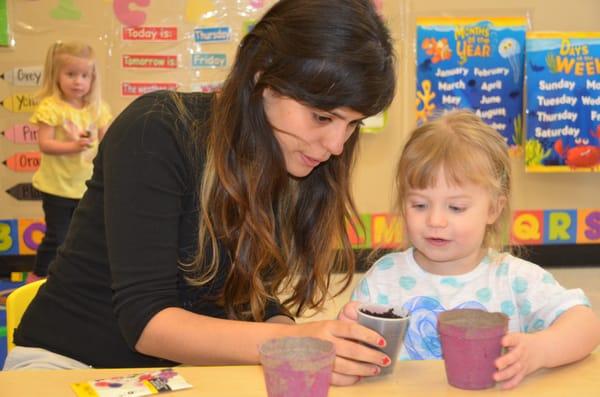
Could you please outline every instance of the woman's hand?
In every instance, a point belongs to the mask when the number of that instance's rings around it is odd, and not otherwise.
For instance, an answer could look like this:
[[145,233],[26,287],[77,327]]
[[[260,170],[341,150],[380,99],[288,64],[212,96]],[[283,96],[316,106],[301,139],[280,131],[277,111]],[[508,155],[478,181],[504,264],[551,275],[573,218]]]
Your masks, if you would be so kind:
[[288,324],[293,325],[295,324],[294,320],[289,317],[282,315],[276,315],[266,320],[267,323],[271,323]]
[[387,355],[363,344],[382,347],[385,345],[385,340],[377,333],[353,321],[330,320],[307,323],[297,325],[297,336],[310,336],[330,341],[334,344],[336,355],[331,383],[338,386],[351,385],[357,382],[363,377],[377,375],[380,371],[380,367],[389,365],[391,361]]
[[362,302],[356,301],[350,301],[344,306],[338,315],[338,319],[343,321],[347,321],[358,322],[358,308]]

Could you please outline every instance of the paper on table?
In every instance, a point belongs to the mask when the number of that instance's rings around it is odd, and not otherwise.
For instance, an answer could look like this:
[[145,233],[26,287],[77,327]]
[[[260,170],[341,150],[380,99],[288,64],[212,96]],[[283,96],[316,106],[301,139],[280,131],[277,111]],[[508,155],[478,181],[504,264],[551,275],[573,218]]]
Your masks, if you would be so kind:
[[139,397],[190,388],[193,387],[183,379],[184,378],[172,369],[168,368],[150,372],[128,375],[77,383],[70,385],[78,397]]

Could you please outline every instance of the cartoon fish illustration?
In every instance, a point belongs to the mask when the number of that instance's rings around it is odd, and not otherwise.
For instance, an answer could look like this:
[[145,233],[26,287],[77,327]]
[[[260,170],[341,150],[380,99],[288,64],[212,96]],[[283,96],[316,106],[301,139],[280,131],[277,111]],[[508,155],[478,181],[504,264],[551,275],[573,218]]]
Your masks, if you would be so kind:
[[536,72],[540,72],[544,70],[546,66],[534,64],[532,61],[529,61],[529,63],[531,67],[532,71]]
[[431,59],[429,58],[427,59],[425,59],[422,63],[418,65],[420,71],[425,72],[431,71],[432,69],[431,65],[432,63]]
[[437,41],[435,38],[427,38],[423,40],[422,47],[426,54],[431,56],[431,62],[434,64],[444,60],[449,60],[452,56],[452,51],[449,46],[447,38],[443,38]]
[[520,91],[518,90],[514,90],[509,92],[509,97],[513,99],[515,99],[519,97],[520,95]]

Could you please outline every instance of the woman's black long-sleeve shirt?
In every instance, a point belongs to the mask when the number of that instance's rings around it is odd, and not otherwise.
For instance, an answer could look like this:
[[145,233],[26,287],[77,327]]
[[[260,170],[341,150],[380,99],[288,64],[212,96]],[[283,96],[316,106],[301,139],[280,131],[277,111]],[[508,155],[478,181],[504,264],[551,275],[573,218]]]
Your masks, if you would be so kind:
[[[152,317],[165,308],[178,307],[209,316],[225,318],[225,311],[211,299],[222,288],[230,266],[224,255],[214,282],[202,287],[191,287],[185,283],[180,263],[190,262],[196,252],[199,215],[197,190],[205,158],[204,152],[212,95],[195,93],[179,94],[185,106],[201,126],[199,134],[190,134],[190,122],[183,119],[167,92],[156,92],[139,97],[115,119],[101,144],[94,166],[93,176],[87,183],[88,189],[75,212],[67,237],[50,269],[48,279],[28,309],[15,333],[15,343],[21,346],[40,347],[78,360],[95,367],[136,367],[173,365],[168,361],[135,352],[134,347],[144,328]],[[280,313],[279,305],[273,304],[266,308],[265,319]]]

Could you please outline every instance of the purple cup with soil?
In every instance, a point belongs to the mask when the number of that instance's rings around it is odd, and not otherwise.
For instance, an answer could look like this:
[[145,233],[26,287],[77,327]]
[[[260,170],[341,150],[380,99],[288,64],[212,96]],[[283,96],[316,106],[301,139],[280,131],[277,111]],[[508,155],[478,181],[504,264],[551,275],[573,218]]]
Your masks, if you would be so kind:
[[335,356],[334,346],[331,342],[311,337],[286,337],[269,340],[259,347],[260,359],[263,369],[268,397],[324,397],[328,395]]
[[489,388],[495,385],[493,374],[497,371],[494,362],[502,353],[501,341],[507,330],[509,317],[502,313],[473,309],[457,309],[443,312],[438,316],[438,328],[448,384],[463,389],[468,389],[472,390]]
[[401,307],[376,304],[363,304],[358,307],[358,322],[363,325],[379,333],[386,341],[386,346],[382,348],[373,347],[387,354],[391,361],[390,365],[381,368],[380,375],[386,375],[393,372],[397,357],[400,349],[403,343],[405,334],[409,323],[409,315]]

